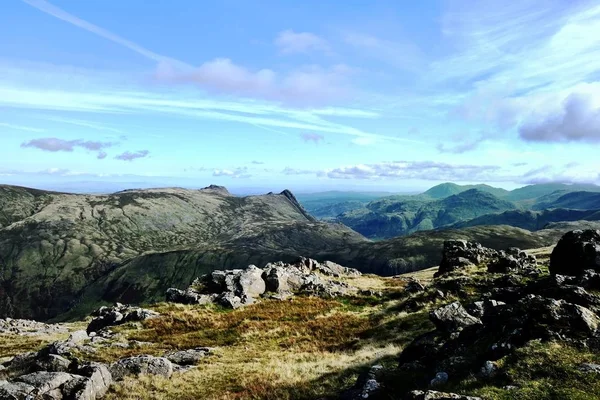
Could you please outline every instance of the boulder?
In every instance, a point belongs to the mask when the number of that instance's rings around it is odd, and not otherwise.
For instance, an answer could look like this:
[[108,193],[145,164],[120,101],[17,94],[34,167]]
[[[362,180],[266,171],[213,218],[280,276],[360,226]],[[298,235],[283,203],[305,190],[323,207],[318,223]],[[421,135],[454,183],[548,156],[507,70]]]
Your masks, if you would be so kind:
[[174,288],[168,289],[166,293],[166,301],[171,302],[185,304],[193,304],[204,305],[209,304],[214,300],[214,296],[199,293],[198,291],[190,287],[186,291]]
[[78,374],[77,378],[67,383],[63,389],[63,394],[68,398],[79,400],[91,400],[103,397],[105,395],[113,381],[112,375],[108,369],[104,364],[96,363],[88,363],[77,367],[76,372]]
[[196,365],[201,360],[207,356],[211,353],[211,348],[201,347],[199,348],[191,349],[174,352],[165,355],[165,358],[175,364],[182,365]]
[[109,369],[112,377],[116,382],[122,380],[127,376],[136,376],[141,374],[162,376],[166,378],[172,377],[173,369],[173,364],[167,358],[161,357],[156,357],[147,355],[143,355],[122,359],[112,364]]
[[481,320],[469,314],[461,304],[460,302],[454,302],[435,310],[430,313],[430,319],[439,330],[449,333],[459,331],[468,326],[478,324],[482,324]]
[[58,396],[54,395],[55,398],[61,399],[63,395],[60,395],[60,388],[67,382],[74,379],[74,375],[62,372],[48,372],[42,371],[24,375],[19,377],[14,381],[23,383],[34,386],[38,395],[43,395],[53,391],[58,390]]
[[34,399],[36,388],[33,386],[23,382],[7,382],[0,386],[0,399],[7,400],[19,400]]
[[562,275],[579,276],[583,274],[585,270],[591,270],[600,271],[600,230],[576,230],[567,233],[561,238],[551,254],[549,270],[552,275],[558,274]]
[[382,384],[380,383],[384,370],[383,365],[374,365],[366,372],[360,375],[354,387],[342,393],[340,397],[343,400],[358,400],[375,398],[382,388]]
[[463,240],[448,240],[444,242],[442,254],[442,259],[436,276],[450,272],[473,265],[477,265],[496,254],[496,251],[484,247],[480,244],[475,242],[470,242]]

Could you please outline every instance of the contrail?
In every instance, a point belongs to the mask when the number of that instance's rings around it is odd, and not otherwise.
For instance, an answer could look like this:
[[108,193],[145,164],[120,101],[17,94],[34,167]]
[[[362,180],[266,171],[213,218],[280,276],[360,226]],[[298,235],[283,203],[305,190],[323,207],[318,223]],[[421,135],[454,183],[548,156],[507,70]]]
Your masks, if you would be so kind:
[[147,58],[157,62],[167,62],[185,68],[192,68],[190,65],[175,59],[155,53],[133,42],[123,38],[94,24],[88,22],[67,12],[44,0],[21,0],[43,12],[81,28],[111,41],[127,48]]

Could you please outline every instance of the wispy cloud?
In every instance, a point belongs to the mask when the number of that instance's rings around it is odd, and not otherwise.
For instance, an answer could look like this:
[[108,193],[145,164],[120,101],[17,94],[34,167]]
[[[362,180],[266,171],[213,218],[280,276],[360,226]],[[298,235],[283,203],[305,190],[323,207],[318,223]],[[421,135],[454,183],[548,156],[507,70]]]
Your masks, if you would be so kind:
[[425,66],[425,56],[422,50],[413,42],[407,39],[390,40],[384,39],[365,33],[347,31],[343,33],[343,40],[348,44],[360,50],[363,55],[374,58],[392,65],[394,67],[415,72]]
[[303,141],[308,142],[312,142],[316,144],[324,140],[324,136],[320,134],[312,133],[301,133],[300,136]]
[[216,169],[214,170],[212,175],[215,177],[221,177],[242,178],[248,178],[252,176],[248,173],[248,168],[246,167],[237,167],[239,168],[231,169]]
[[275,44],[283,54],[308,53],[312,51],[316,51],[328,53],[331,51],[329,44],[326,40],[310,32],[295,32],[292,30],[286,30],[281,32],[280,32],[275,40]]
[[143,150],[134,152],[127,151],[125,152],[116,156],[115,155],[115,159],[125,161],[131,161],[149,156],[150,152],[147,150]]
[[56,138],[41,138],[39,139],[34,139],[21,144],[21,148],[34,148],[45,151],[52,152],[72,152],[77,147],[79,147],[91,151],[100,151],[103,149],[113,146],[115,144],[111,142],[88,141],[79,139],[75,140],[67,140]]
[[317,171],[313,170],[303,169],[297,169],[289,167],[287,167],[282,170],[283,175],[312,175],[317,174]]
[[18,130],[23,131],[40,133],[46,131],[43,129],[26,126],[0,122],[0,127],[9,129],[10,130]]

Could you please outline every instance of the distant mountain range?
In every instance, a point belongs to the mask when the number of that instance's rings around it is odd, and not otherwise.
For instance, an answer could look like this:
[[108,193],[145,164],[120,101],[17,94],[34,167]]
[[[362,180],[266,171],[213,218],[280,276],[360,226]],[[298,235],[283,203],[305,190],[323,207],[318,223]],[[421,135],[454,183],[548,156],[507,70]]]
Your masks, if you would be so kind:
[[[452,183],[445,183],[433,187],[423,193],[415,195],[399,195],[385,196],[371,201],[359,200],[349,201],[345,199],[336,204],[330,197],[327,204],[319,207],[315,202],[311,203],[311,211],[317,218],[340,222],[371,239],[386,239],[419,231],[453,227],[475,226],[484,224],[509,225],[531,229],[540,229],[549,222],[584,220],[596,220],[595,210],[600,210],[600,187],[593,185],[543,184],[527,186],[510,191],[486,185],[459,185]],[[585,213],[577,213],[576,211],[592,211]]]
[[[78,195],[44,191],[12,186],[0,186],[0,316],[22,317],[42,320],[63,319],[85,315],[98,305],[112,302],[141,303],[164,300],[165,290],[170,287],[185,288],[195,277],[216,269],[243,268],[250,264],[261,266],[273,261],[292,261],[300,256],[333,261],[368,272],[390,275],[428,267],[438,263],[443,240],[457,237],[479,241],[492,248],[520,247],[525,248],[545,246],[555,242],[566,228],[560,225],[535,232],[509,226],[477,226],[460,229],[421,232],[384,241],[373,242],[343,224],[318,221],[310,215],[290,192],[242,197],[233,196],[225,188],[214,186],[199,190],[171,189],[129,190],[107,195]],[[385,214],[414,214],[410,227],[426,227],[426,223],[447,225],[483,213],[517,211],[513,204],[478,189],[470,190],[438,200],[414,200],[403,202],[380,200],[369,204],[369,212]],[[475,200],[479,211],[475,212],[468,207]]]

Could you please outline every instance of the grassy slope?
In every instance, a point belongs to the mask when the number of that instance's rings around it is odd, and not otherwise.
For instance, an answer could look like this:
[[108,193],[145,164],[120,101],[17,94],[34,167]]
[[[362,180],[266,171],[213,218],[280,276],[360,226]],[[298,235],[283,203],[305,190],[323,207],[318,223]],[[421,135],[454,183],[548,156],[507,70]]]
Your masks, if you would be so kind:
[[[383,364],[388,369],[385,398],[397,398],[407,383],[395,379],[398,355],[413,338],[434,328],[428,318],[428,310],[461,298],[434,299],[429,291],[411,296],[403,292],[404,282],[398,279],[365,276],[358,278],[347,278],[348,283],[362,288],[383,291],[383,298],[361,297],[326,300],[317,298],[297,297],[288,301],[266,301],[234,311],[211,306],[188,306],[162,303],[152,306],[163,315],[140,325],[132,324],[116,328],[127,340],[137,340],[146,343],[128,348],[104,346],[84,358],[104,362],[111,362],[123,357],[139,354],[163,355],[166,351],[204,346],[216,347],[215,355],[207,357],[194,370],[165,379],[152,376],[129,378],[111,388],[106,399],[284,399],[305,400],[319,398],[333,398],[354,383],[359,374],[375,364]],[[524,400],[559,399],[595,399],[600,387],[600,375],[577,372],[576,366],[582,362],[600,362],[599,355],[563,344],[534,342],[501,361],[500,367],[520,388],[516,390],[503,389],[504,381],[488,381],[469,378],[448,385],[440,389],[481,396],[488,400],[520,399]],[[0,337],[0,347],[3,357],[39,347],[39,343],[32,341],[10,348],[11,341],[7,337]],[[435,268],[408,274],[425,282],[431,281]],[[533,251],[545,263],[551,247]],[[484,277],[481,268],[474,268],[465,274]],[[408,303],[416,305],[407,311]]]

